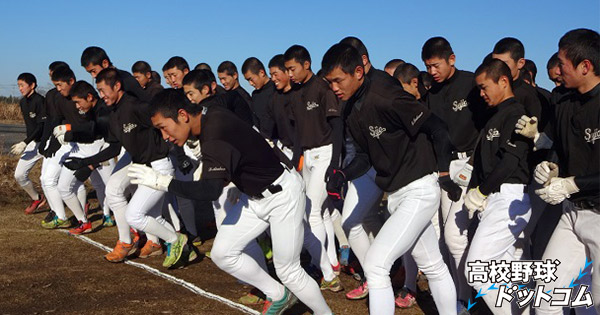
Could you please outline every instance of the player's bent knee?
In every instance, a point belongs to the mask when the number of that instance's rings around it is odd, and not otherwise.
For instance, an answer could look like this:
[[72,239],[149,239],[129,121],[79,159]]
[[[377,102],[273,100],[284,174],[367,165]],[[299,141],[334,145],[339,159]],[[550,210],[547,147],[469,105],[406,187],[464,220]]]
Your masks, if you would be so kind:
[[17,183],[22,187],[26,186],[28,184],[29,180],[26,173],[21,171],[17,169],[16,171],[15,169],[14,177]]
[[439,260],[434,262],[430,264],[424,266],[420,266],[419,269],[426,275],[429,280],[433,281],[441,279],[449,275],[449,270],[446,264],[441,259]]
[[297,288],[299,289],[305,286],[308,277],[301,267],[299,261],[295,263],[291,262],[276,268],[276,272],[277,276],[285,286],[291,289]]
[[380,257],[376,257],[373,255],[368,254],[363,267],[364,272],[368,282],[370,288],[386,288],[391,286],[391,281],[389,275],[389,271],[383,264],[383,262]]
[[145,228],[147,221],[145,215],[136,211],[128,211],[131,209],[127,209],[125,217],[128,224],[132,227],[137,230],[142,230]]

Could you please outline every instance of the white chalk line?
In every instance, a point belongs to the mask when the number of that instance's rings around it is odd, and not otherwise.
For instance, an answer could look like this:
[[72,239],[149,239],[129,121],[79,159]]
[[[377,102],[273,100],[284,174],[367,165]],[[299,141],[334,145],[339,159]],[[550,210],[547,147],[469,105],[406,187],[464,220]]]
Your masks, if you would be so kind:
[[[125,260],[124,263],[131,265],[144,270],[152,274],[160,277],[189,290],[196,294],[222,303],[228,306],[241,311],[247,314],[251,314],[260,315],[260,313],[255,310],[241,304],[237,303],[215,294],[206,291],[187,281],[162,272],[150,266],[129,260]],[[112,248],[91,239],[82,235],[72,235],[89,244],[108,252],[112,251]],[[68,235],[68,231],[64,230],[58,230],[62,232]]]

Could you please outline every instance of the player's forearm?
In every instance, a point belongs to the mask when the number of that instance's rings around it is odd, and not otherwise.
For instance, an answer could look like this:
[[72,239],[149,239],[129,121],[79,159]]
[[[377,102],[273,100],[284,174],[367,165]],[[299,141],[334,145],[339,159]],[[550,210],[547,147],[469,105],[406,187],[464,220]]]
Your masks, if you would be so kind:
[[346,180],[350,181],[355,179],[363,175],[371,168],[371,164],[369,158],[367,154],[363,152],[357,152],[353,160],[341,171],[344,173]]
[[582,176],[576,176],[574,179],[575,183],[579,189],[579,194],[586,195],[590,193],[593,193],[597,195],[600,190],[600,172],[595,174],[588,175]]
[[332,159],[330,165],[336,168],[338,167],[341,159],[341,153],[343,145],[343,120],[339,117],[332,117],[327,120],[332,129]]
[[43,130],[44,123],[38,123],[35,128],[33,132],[23,141],[28,144],[29,143],[33,140],[40,136],[42,134]]
[[97,165],[101,163],[119,155],[121,149],[121,145],[118,143],[110,143],[110,145],[106,148],[98,153],[92,156],[85,159],[89,166],[90,165]]
[[519,163],[519,159],[515,156],[511,154],[505,154],[505,156],[484,181],[484,182],[479,185],[479,189],[481,193],[487,196],[493,192],[497,191],[501,185],[517,168]]
[[421,130],[432,138],[433,146],[436,155],[438,168],[438,172],[448,172],[450,163],[452,158],[452,150],[453,148],[446,123],[432,113],[422,125]]
[[174,179],[169,183],[168,191],[180,197],[203,201],[213,201],[218,199],[222,193],[225,182],[223,179],[203,179],[196,181],[182,181]]

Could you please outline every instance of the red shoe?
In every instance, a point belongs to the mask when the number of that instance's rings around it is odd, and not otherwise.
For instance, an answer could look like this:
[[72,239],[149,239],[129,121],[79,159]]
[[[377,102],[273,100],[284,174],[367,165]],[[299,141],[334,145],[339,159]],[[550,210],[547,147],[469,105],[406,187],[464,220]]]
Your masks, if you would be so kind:
[[405,287],[403,288],[402,288],[395,300],[395,303],[398,308],[405,309],[413,307],[416,303],[416,299],[414,293]]
[[360,285],[355,289],[351,291],[346,294],[346,298],[350,300],[357,300],[366,298],[368,295],[369,290],[368,289],[368,285],[366,281],[361,281]]
[[92,226],[91,222],[86,222],[84,223],[80,221],[78,226],[74,228],[69,230],[69,234],[73,235],[77,235],[84,234],[88,233],[92,231]]
[[37,200],[32,201],[32,203],[24,211],[26,215],[32,214],[34,213],[41,208],[47,204],[46,199],[44,195],[43,194],[39,194],[39,199]]
[[130,231],[134,236],[132,240],[132,244],[136,244],[136,246],[138,245],[140,240],[140,236],[137,230],[130,228]]

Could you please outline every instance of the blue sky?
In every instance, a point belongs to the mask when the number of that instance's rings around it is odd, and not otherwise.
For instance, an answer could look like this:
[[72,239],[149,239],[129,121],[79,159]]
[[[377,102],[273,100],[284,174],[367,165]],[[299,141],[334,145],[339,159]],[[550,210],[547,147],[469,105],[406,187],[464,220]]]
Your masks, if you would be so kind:
[[[444,36],[450,41],[456,54],[458,68],[473,71],[498,40],[507,36],[519,38],[526,47],[526,58],[534,60],[538,67],[537,83],[548,89],[553,87],[545,72],[545,65],[549,57],[556,51],[559,38],[569,30],[583,27],[598,30],[600,26],[600,0],[498,1],[321,1],[298,1],[291,3],[272,1],[221,2],[187,1],[72,1],[57,0],[53,1],[2,1],[0,6],[3,16],[0,20],[0,95],[19,95],[15,78],[22,72],[30,72],[36,75],[42,88],[50,83],[47,72],[48,63],[57,60],[67,61],[74,70],[78,79],[92,80],[79,64],[81,53],[86,46],[95,45],[103,47],[117,67],[130,71],[132,64],[138,60],[147,60],[160,74],[162,66],[171,56],[178,55],[186,58],[191,67],[200,62],[208,62],[215,71],[220,61],[231,60],[239,67],[247,57],[254,56],[267,63],[273,55],[284,52],[292,44],[303,44],[311,53],[315,71],[319,69],[322,56],[329,47],[345,36],[352,35],[361,38],[368,48],[374,67],[381,68],[391,58],[401,58],[425,70],[419,55],[424,41],[433,36]],[[242,86],[251,91],[247,82],[241,78]]]

